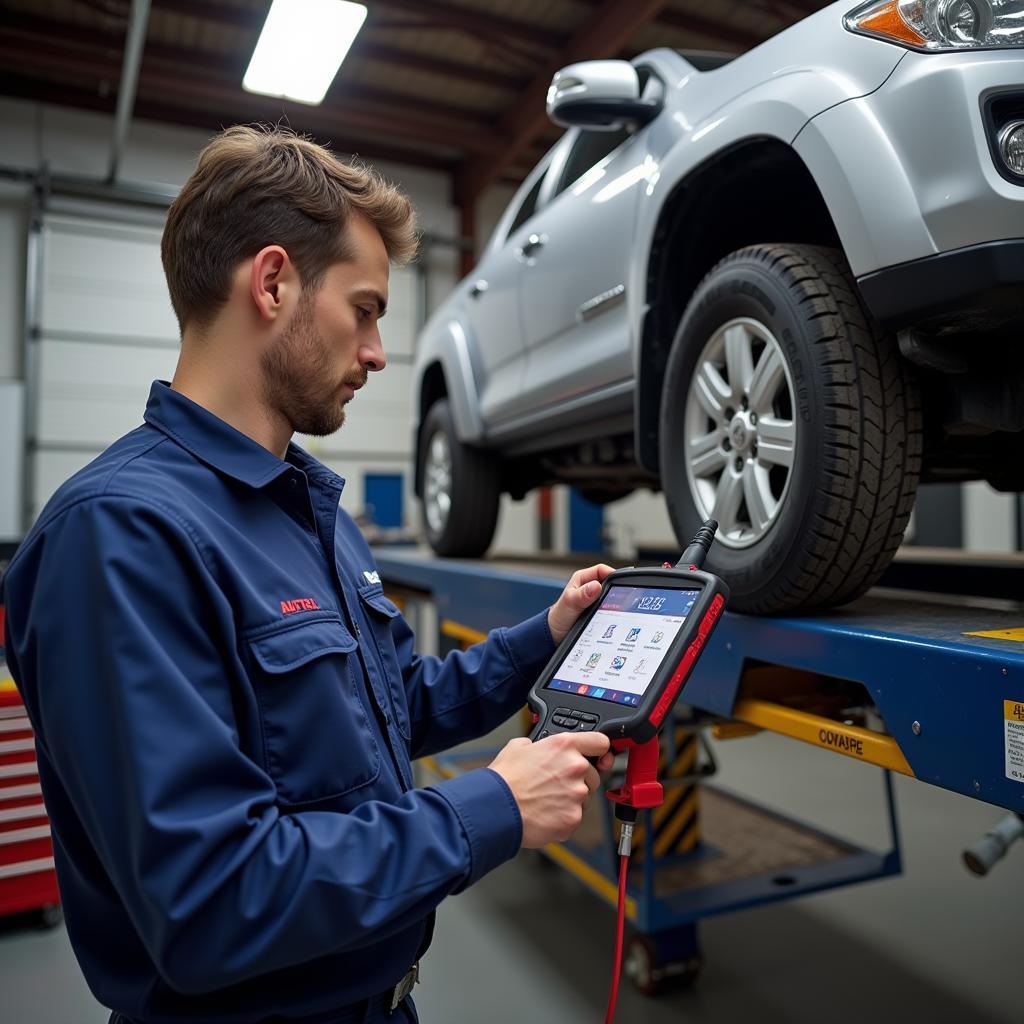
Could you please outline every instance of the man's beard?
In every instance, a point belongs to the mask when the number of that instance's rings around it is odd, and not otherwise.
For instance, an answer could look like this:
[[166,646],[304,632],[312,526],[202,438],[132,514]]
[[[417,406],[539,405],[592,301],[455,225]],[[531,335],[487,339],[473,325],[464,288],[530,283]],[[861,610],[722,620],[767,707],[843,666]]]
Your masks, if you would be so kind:
[[365,370],[352,371],[340,381],[335,380],[329,347],[315,327],[312,294],[306,293],[301,298],[291,321],[276,344],[264,353],[261,360],[263,375],[263,398],[267,405],[284,416],[295,432],[315,436],[327,436],[338,430],[346,419],[340,390],[342,383],[356,388],[366,382],[367,374]]

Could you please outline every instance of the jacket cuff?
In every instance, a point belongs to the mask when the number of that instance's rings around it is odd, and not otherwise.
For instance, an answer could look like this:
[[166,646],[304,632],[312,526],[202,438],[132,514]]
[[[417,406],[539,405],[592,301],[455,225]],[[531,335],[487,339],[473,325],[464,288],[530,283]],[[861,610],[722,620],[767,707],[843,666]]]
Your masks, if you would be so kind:
[[548,624],[547,609],[515,626],[504,629],[502,633],[510,659],[520,679],[531,686],[555,652],[557,645],[553,638]]
[[516,855],[521,847],[523,830],[519,809],[511,790],[499,774],[488,768],[473,770],[430,787],[443,796],[457,814],[468,843],[470,854],[470,868],[466,881],[454,892],[459,892],[475,882],[485,874]]

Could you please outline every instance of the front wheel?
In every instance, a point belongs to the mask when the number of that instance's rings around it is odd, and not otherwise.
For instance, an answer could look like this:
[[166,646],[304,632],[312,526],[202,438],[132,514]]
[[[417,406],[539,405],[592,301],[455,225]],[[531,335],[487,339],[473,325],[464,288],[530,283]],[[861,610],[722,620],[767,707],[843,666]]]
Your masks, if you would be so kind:
[[447,400],[440,400],[430,407],[423,424],[418,455],[422,485],[422,520],[428,542],[435,552],[443,556],[479,557],[484,554],[492,541],[497,522],[500,494],[500,476],[495,460],[481,451],[461,443],[455,432],[453,419]]
[[687,543],[705,518],[718,519],[720,533],[706,564],[730,584],[733,609],[762,615],[833,606],[852,600],[877,581],[900,543],[913,505],[921,463],[921,412],[917,386],[893,339],[879,330],[862,308],[849,268],[839,251],[800,245],[758,245],[729,254],[702,281],[682,318],[667,364],[660,425],[661,479],[678,542]]

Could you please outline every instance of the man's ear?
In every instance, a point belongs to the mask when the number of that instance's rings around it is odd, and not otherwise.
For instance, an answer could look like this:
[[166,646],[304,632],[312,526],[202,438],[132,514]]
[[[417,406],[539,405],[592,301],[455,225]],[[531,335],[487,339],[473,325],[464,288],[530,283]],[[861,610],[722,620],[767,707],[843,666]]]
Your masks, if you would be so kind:
[[287,308],[294,297],[293,293],[297,285],[297,275],[286,251],[281,246],[271,245],[260,250],[253,259],[250,275],[250,292],[258,314],[264,321],[274,321]]

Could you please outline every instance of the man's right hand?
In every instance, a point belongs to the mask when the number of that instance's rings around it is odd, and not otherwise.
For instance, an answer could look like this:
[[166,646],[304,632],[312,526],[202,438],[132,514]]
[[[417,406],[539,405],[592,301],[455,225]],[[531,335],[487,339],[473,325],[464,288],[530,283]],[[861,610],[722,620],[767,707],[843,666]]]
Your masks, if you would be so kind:
[[[595,732],[582,733],[560,733],[535,742],[519,737],[508,743],[489,766],[503,778],[515,797],[523,822],[523,848],[535,848],[567,839],[579,825],[589,796],[600,784],[599,772],[610,768],[614,760],[608,736]],[[586,758],[600,758],[596,769]]]

